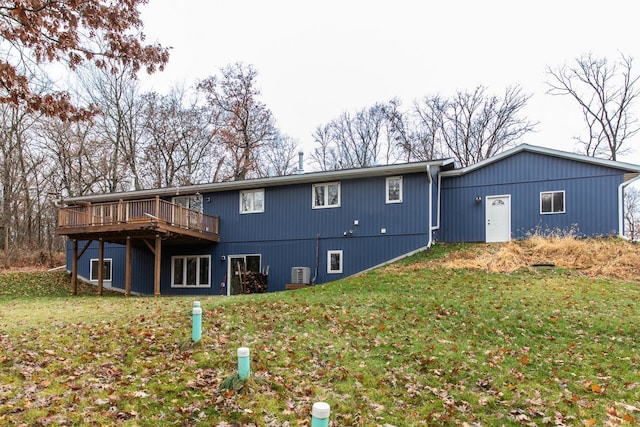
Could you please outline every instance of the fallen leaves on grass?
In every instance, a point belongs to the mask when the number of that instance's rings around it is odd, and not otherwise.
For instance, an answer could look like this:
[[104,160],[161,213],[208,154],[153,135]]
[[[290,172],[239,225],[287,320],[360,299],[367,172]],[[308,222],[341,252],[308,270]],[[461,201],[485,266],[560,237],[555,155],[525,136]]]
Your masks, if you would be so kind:
[[[1,300],[0,307],[8,315],[0,320],[0,424],[185,425],[234,425],[259,426],[308,425],[313,401],[329,401],[334,426],[384,425],[589,425],[590,421],[634,424],[637,414],[638,362],[636,339],[638,335],[640,290],[636,286],[615,284],[579,277],[536,274],[493,275],[479,272],[425,268],[424,255],[397,265],[341,281],[293,292],[225,298],[203,297],[203,338],[196,344],[189,342],[191,298],[36,298],[22,302],[26,308]],[[251,377],[240,387],[221,387],[225,380],[236,376],[236,349],[241,346],[251,347]],[[18,310],[47,310],[62,306],[64,311],[48,320],[26,319],[19,325],[6,321]]]

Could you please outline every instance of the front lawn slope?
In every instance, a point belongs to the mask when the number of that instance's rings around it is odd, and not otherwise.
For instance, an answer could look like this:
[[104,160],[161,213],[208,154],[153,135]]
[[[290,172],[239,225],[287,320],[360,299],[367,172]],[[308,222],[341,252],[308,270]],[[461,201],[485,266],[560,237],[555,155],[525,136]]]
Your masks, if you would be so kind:
[[[0,425],[251,425],[262,426],[309,425],[312,402],[329,402],[333,426],[504,425],[636,425],[640,417],[640,354],[636,343],[640,335],[640,288],[638,283],[587,277],[567,269],[530,269],[504,274],[473,270],[439,268],[440,247],[430,254],[424,254],[357,277],[303,290],[248,296],[203,298],[203,339],[192,345],[190,315],[193,298],[148,298],[116,296],[41,297],[25,291],[25,296],[3,297],[2,289],[10,286],[0,277]],[[238,391],[220,389],[220,384],[236,370],[236,349],[242,345],[251,348],[251,379]],[[51,279],[44,274],[34,282]]]

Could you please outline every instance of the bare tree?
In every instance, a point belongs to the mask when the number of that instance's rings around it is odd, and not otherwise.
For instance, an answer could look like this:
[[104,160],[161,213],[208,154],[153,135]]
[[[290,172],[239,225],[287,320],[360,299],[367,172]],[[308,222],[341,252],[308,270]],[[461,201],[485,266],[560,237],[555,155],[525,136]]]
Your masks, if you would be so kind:
[[346,112],[330,122],[332,138],[335,142],[339,153],[339,168],[342,169],[373,166],[378,163],[383,141],[381,135],[386,118],[384,104],[377,103],[371,107],[359,110],[353,115]]
[[65,239],[60,236],[56,236],[57,221],[58,213],[55,203],[61,197],[55,190],[58,186],[57,180],[55,176],[52,172],[56,171],[55,165],[52,158],[43,150],[33,150],[39,155],[30,162],[35,165],[31,187],[34,191],[36,208],[34,214],[36,221],[37,238],[36,243],[39,250],[39,259],[42,263],[47,259],[49,267],[55,267],[55,258],[54,254],[62,252],[65,246]]
[[408,159],[414,159],[424,161],[432,160],[443,155],[443,143],[442,133],[445,127],[445,116],[447,112],[448,101],[436,95],[437,96],[426,96],[420,101],[414,101],[412,115],[414,119],[410,122],[410,129],[408,133],[408,137],[402,147],[403,151],[407,153]]
[[148,93],[142,96],[142,109],[145,144],[142,155],[147,184],[156,187],[193,184],[209,181],[212,175],[212,165],[216,164],[219,158],[224,158],[224,153],[214,151],[218,148],[213,142],[213,134],[206,119],[207,115],[206,109],[198,104],[195,98],[188,99],[188,94],[184,88],[174,87],[167,96],[154,93]]
[[479,86],[472,92],[460,91],[444,105],[437,108],[445,108],[441,133],[445,153],[453,156],[462,167],[468,166],[490,157],[514,144],[517,140],[527,133],[533,130],[535,124],[519,116],[531,95],[523,94],[521,88],[517,86],[507,88],[503,96],[488,95],[485,86]]
[[337,151],[335,143],[332,139],[330,126],[327,124],[325,125],[318,125],[312,134],[315,144],[316,144],[311,155],[312,164],[314,164],[322,171],[336,170],[338,167]]
[[139,166],[141,151],[140,147],[142,127],[140,123],[142,119],[139,86],[139,82],[133,77],[130,69],[124,69],[114,72],[94,67],[84,69],[82,84],[91,103],[98,109],[99,113],[94,119],[96,137],[108,143],[108,149],[111,155],[109,163],[110,169],[108,175],[108,192],[127,190],[133,189],[138,190],[142,188]]
[[30,179],[32,174],[38,165],[28,159],[30,150],[29,143],[31,130],[37,117],[30,113],[26,105],[19,105],[5,104],[0,107],[0,182],[2,193],[1,207],[2,211],[2,224],[4,233],[3,246],[5,250],[5,264],[9,265],[14,252],[22,245],[26,246],[33,243],[34,198],[38,196],[37,189],[32,189]]
[[257,71],[250,65],[245,67],[241,62],[222,68],[220,76],[212,76],[200,82],[196,87],[204,94],[209,105],[213,111],[211,115],[215,140],[224,146],[230,161],[228,165],[229,173],[224,176],[218,177],[224,180],[241,180],[258,175],[259,168],[257,162],[259,150],[269,141],[274,138],[276,130],[271,111],[258,99],[260,92],[256,85]]
[[415,101],[410,111],[402,111],[400,101],[396,99],[359,111],[354,115],[344,113],[324,126],[318,127],[314,135],[316,146],[312,158],[324,171],[333,168],[363,167],[379,163],[391,164],[402,159],[406,161],[427,161],[439,157],[452,156],[463,167],[483,160],[511,146],[524,135],[534,129],[535,124],[520,116],[531,95],[524,94],[519,86],[507,88],[502,97],[488,94],[485,87],[479,86],[473,92],[459,91],[450,99],[439,96],[426,96],[419,101]]
[[625,236],[631,240],[636,241],[640,240],[640,189],[633,187],[626,187],[624,194],[624,216]]
[[412,141],[414,137],[414,131],[411,125],[409,114],[401,110],[401,101],[397,98],[393,98],[384,106],[386,143],[385,150],[385,164],[389,164],[394,163],[400,160],[405,156],[405,161],[409,162],[414,159],[412,147]]
[[47,156],[49,170],[48,176],[52,186],[47,190],[56,193],[63,197],[72,197],[105,191],[110,187],[107,178],[112,169],[109,165],[111,148],[104,140],[95,138],[93,122],[87,121],[63,121],[53,118],[46,120],[42,120],[38,125],[39,142],[38,149]]
[[260,151],[259,156],[259,173],[261,177],[274,176],[281,176],[290,175],[296,172],[297,168],[297,162],[296,164],[298,142],[290,136],[283,134],[278,131],[272,139],[266,142]]
[[587,129],[587,136],[576,138],[586,154],[590,156],[604,156],[614,161],[628,149],[628,140],[640,131],[637,120],[631,112],[631,108],[640,92],[638,85],[639,76],[633,74],[631,57],[622,55],[619,61],[612,64],[605,58],[598,58],[590,54],[585,54],[575,60],[575,64],[571,66],[565,65],[554,69],[548,68],[549,82],[549,93],[553,95],[570,95],[580,106]]
[[394,131],[387,115],[393,115],[394,106],[381,103],[377,103],[370,107],[361,109],[353,113],[344,112],[337,118],[324,125],[318,126],[313,134],[316,145],[311,156],[313,163],[319,166],[321,170],[332,170],[373,166],[382,162],[387,164],[396,161],[394,137],[389,133]]

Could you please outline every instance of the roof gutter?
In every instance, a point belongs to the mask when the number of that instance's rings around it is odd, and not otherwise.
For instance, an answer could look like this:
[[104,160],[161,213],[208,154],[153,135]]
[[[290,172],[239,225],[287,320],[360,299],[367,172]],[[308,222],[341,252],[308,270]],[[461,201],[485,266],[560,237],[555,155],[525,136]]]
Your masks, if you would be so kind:
[[307,184],[333,180],[353,179],[396,174],[415,173],[423,172],[425,167],[432,165],[443,166],[453,162],[449,159],[432,161],[378,166],[373,167],[321,172],[316,172],[284,176],[235,181],[200,184],[193,185],[139,190],[116,193],[99,194],[65,198],[64,202],[69,204],[107,202],[111,201],[150,198],[157,196],[166,197],[180,195],[200,194],[224,191],[285,185]]

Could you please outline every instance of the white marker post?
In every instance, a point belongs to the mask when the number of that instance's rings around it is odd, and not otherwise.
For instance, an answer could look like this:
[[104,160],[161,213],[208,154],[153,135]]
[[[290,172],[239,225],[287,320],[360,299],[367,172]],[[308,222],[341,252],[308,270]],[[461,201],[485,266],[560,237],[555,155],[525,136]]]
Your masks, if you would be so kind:
[[328,427],[329,423],[330,409],[330,404],[323,402],[317,402],[313,404],[312,411],[312,420],[311,427]]
[[250,362],[249,357],[250,353],[250,349],[246,347],[241,347],[237,349],[238,363],[238,373],[240,380],[244,380],[249,377],[250,373]]

